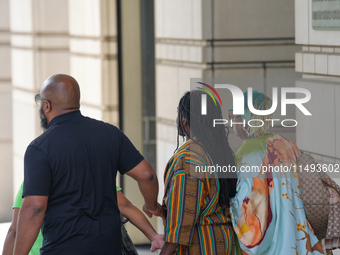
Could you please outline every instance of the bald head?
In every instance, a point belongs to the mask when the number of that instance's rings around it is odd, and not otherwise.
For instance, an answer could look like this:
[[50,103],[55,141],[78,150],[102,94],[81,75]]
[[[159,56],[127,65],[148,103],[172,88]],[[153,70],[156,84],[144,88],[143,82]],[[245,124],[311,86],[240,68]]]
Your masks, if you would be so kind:
[[79,109],[80,105],[80,91],[79,86],[76,80],[72,77],[68,75],[62,74],[51,75],[48,79],[46,79],[42,86],[40,93],[41,97],[47,99],[52,103],[53,107],[59,110],[64,111],[75,110]]

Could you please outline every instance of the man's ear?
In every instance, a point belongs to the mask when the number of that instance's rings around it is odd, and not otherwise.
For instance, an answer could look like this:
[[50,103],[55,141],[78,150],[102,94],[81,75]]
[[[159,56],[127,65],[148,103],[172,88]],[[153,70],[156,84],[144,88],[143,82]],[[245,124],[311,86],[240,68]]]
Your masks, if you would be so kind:
[[44,100],[43,107],[43,111],[45,114],[51,112],[52,108],[51,103],[46,100]]

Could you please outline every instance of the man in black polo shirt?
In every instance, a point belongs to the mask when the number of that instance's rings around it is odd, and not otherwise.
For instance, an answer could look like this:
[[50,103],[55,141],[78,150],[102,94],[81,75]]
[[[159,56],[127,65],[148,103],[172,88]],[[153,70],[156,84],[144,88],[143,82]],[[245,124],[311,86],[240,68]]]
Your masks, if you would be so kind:
[[69,75],[53,75],[45,81],[40,92],[35,99],[41,104],[40,113],[42,127],[47,130],[40,136],[31,142],[26,151],[24,162],[24,183],[23,194],[24,198],[18,220],[17,236],[14,251],[15,255],[28,253],[36,238],[41,227],[44,239],[40,254],[121,254],[121,239],[119,210],[117,205],[116,190],[116,178],[117,170],[122,174],[126,173],[137,181],[145,200],[144,211],[148,213],[155,212],[161,215],[161,206],[157,203],[158,185],[156,174],[124,134],[116,127],[106,123],[82,116],[79,110],[80,91],[77,81]]

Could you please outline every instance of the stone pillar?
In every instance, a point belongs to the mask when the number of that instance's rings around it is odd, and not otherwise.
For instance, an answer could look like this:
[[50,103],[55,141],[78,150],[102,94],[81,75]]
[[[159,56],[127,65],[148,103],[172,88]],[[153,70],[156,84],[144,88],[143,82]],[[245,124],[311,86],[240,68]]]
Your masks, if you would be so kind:
[[17,0],[10,0],[10,22],[12,75],[13,111],[13,153],[14,159],[13,163],[14,185],[13,193],[16,193],[23,180],[23,158],[26,148],[32,140],[41,134],[39,115],[38,112],[39,108],[34,101],[34,97],[39,91],[44,80],[51,75],[58,73],[69,73],[69,58],[68,45],[69,41],[68,30],[68,0],[29,0],[25,1]]
[[[177,132],[175,120],[177,115],[176,111],[180,97],[190,88],[190,78],[222,78],[249,79],[240,89],[245,90],[247,86],[252,86],[259,90],[271,95],[271,87],[287,86],[287,82],[294,86],[294,79],[300,76],[295,74],[294,67],[294,53],[300,49],[294,42],[294,4],[293,0],[278,2],[279,1],[262,0],[251,2],[244,0],[237,1],[229,0],[200,0],[196,1],[166,0],[156,0],[155,5],[156,39],[156,85],[157,167],[160,181],[166,163],[175,150]],[[242,142],[230,133],[231,148],[236,149]],[[287,135],[294,138],[295,129]],[[272,81],[283,78],[279,84]],[[159,231],[163,229],[162,224],[159,224]],[[277,132],[283,132],[282,128]]]
[[70,44],[70,73],[79,83],[81,90],[81,111],[84,115],[118,125],[118,100],[117,77],[117,63],[116,56],[117,52],[116,33],[116,1],[106,0],[69,0],[69,22]]
[[[139,151],[143,154],[143,114],[142,77],[141,28],[141,1],[127,1],[121,0],[121,7],[122,53],[122,64],[123,98],[123,131],[130,139]],[[124,195],[136,206],[141,209],[144,203],[144,200],[138,188],[136,181],[126,175],[124,178]],[[128,224],[126,227],[135,244],[147,243],[148,239],[143,235],[132,225]],[[153,222],[154,218],[150,221]]]
[[9,20],[9,0],[0,0],[0,60],[1,58],[0,67],[0,117],[2,120],[0,123],[0,173],[1,177],[0,184],[0,201],[1,205],[0,210],[0,222],[11,220],[12,211],[11,209],[13,201],[13,186],[12,163],[13,165],[12,154],[12,104],[11,75],[10,35],[9,32],[10,27]]
[[[332,163],[340,163],[340,105],[339,101],[340,95],[340,33],[339,29],[330,29],[318,30],[312,27],[312,0],[295,0],[295,12],[296,44],[301,45],[303,49],[295,54],[296,66],[296,71],[302,73],[303,79],[296,84],[297,87],[303,87],[310,90],[312,98],[306,107],[312,114],[309,118],[299,112],[297,116],[301,123],[298,127],[297,132],[297,141],[301,149],[311,153],[319,162]],[[340,184],[340,178],[336,181]]]

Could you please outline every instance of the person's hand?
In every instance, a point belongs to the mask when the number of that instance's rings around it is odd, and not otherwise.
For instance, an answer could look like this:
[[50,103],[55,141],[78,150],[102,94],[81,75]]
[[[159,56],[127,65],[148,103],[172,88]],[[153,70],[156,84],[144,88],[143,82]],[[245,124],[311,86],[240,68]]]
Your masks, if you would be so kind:
[[163,240],[163,234],[158,234],[153,237],[153,242],[152,240],[150,251],[153,252],[157,250],[158,249],[162,249],[163,246],[165,242]]
[[158,203],[157,204],[157,205],[155,209],[149,209],[144,203],[143,207],[143,211],[146,213],[149,218],[152,218],[153,215],[157,216],[162,218],[164,224],[165,219],[165,215],[164,215],[162,206]]

